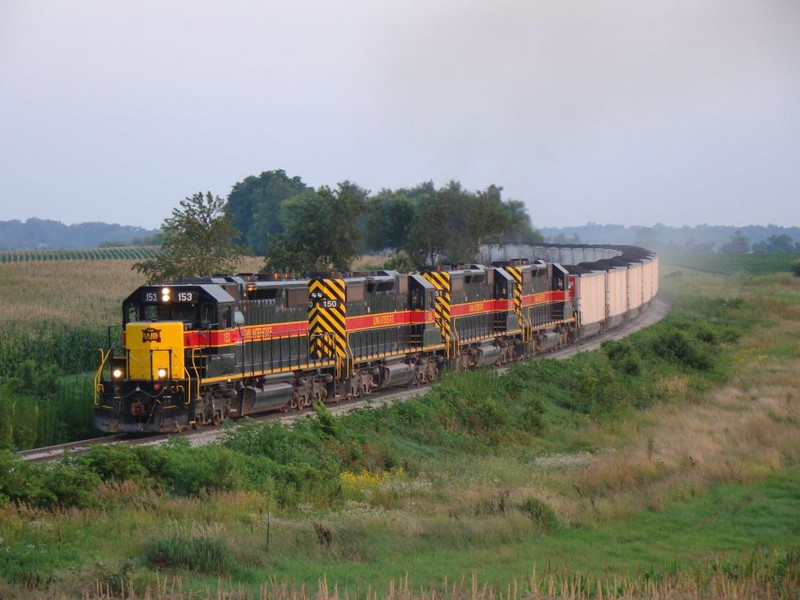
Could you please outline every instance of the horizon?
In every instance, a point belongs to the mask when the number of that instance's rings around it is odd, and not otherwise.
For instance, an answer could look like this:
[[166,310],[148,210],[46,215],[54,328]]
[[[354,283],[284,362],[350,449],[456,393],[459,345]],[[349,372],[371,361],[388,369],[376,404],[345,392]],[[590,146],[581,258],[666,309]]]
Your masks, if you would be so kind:
[[[654,229],[660,227],[670,229],[682,229],[713,228],[736,229],[757,228],[800,229],[800,225],[785,225],[774,223],[763,224],[759,223],[753,223],[738,225],[726,225],[711,223],[701,223],[693,225],[671,225],[658,222],[651,225],[643,225],[637,224],[627,225],[620,223],[613,223],[587,222],[579,225],[572,225],[538,226],[532,223],[533,228],[538,230],[549,229],[573,229],[591,227],[608,228],[617,227],[627,229]],[[68,227],[93,224],[141,229],[148,232],[160,231],[160,226],[152,229],[140,226],[115,222],[95,221],[85,221],[68,223],[54,219],[33,216],[28,218],[0,219],[0,223],[18,222],[24,224],[31,220],[36,220],[64,225]]]
[[98,0],[50,1],[6,0],[0,9],[0,185],[3,191],[0,220],[21,220],[32,214],[66,223],[123,222],[155,230],[182,199],[200,189],[225,198],[235,183],[266,170],[282,169],[316,189],[348,180],[374,192],[432,180],[439,187],[454,179],[471,191],[502,185],[504,199],[523,201],[535,227],[564,227],[567,220],[624,224],[659,223],[675,226],[800,223],[800,3],[711,0],[691,5],[662,0],[639,4],[605,0],[579,7],[550,0],[479,2],[475,0],[413,0],[395,5],[366,0],[273,2],[190,0],[112,4]]

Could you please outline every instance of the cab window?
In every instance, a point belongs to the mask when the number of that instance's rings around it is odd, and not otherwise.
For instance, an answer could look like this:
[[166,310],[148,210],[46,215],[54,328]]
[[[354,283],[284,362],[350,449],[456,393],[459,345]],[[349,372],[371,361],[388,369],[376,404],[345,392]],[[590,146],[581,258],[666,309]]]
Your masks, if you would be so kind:
[[125,306],[123,319],[125,324],[130,322],[134,322],[139,320],[139,305],[132,303]]

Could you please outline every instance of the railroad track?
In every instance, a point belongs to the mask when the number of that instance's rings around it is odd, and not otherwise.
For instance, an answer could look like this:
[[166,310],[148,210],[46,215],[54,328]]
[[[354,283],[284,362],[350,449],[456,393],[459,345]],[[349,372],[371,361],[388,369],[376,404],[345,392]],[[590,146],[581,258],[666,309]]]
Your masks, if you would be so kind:
[[[143,445],[158,445],[177,437],[187,437],[192,446],[200,446],[219,441],[228,428],[205,428],[196,430],[188,430],[173,434],[155,434],[143,436],[131,436],[127,434],[120,434],[17,452],[18,456],[27,462],[40,462],[56,460],[66,457],[74,457],[87,453],[92,446],[108,444]],[[617,328],[595,337],[582,341],[575,345],[540,355],[536,358],[545,358],[566,359],[578,353],[598,349],[604,341],[621,338],[658,322],[668,314],[670,307],[669,303],[657,298],[652,306],[643,314]],[[415,388],[397,389],[373,394],[359,398],[326,405],[329,411],[334,414],[342,414],[352,410],[382,404],[392,404],[425,393],[430,386],[421,386]],[[287,413],[276,412],[252,417],[253,421],[277,421],[288,423],[313,413],[313,409],[307,408],[300,411],[294,411]]]
[[86,453],[92,446],[119,443],[125,439],[127,435],[121,434],[116,435],[106,436],[85,440],[72,442],[45,447],[26,450],[18,452],[17,456],[28,462],[41,462],[55,460],[65,457],[77,456]]

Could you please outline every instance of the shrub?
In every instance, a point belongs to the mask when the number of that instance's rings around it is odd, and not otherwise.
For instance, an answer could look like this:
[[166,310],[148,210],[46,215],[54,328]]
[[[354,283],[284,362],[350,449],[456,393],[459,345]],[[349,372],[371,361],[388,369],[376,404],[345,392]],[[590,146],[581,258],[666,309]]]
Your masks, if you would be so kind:
[[560,521],[555,511],[545,502],[535,497],[528,497],[522,502],[516,505],[517,510],[527,515],[538,529],[545,533],[551,533],[557,531],[561,526]]
[[604,343],[602,347],[611,362],[614,369],[627,375],[634,377],[639,375],[643,369],[641,360],[636,350],[628,340]]
[[147,467],[140,461],[140,455],[135,449],[128,446],[104,446],[93,446],[86,455],[77,460],[94,472],[104,481],[114,481],[121,482],[127,480],[141,481],[148,477]]
[[44,508],[60,507],[65,508],[86,508],[96,505],[97,501],[94,491],[101,483],[100,477],[95,473],[76,465],[60,463],[44,465],[42,476],[42,492],[36,504]]
[[30,589],[44,587],[52,580],[54,573],[58,567],[58,561],[54,561],[50,553],[42,547],[37,547],[32,544],[19,544],[13,548],[12,552],[10,548],[5,548],[6,551],[0,552],[0,573],[2,573],[2,580]]
[[144,562],[150,567],[157,569],[181,569],[201,573],[210,573],[221,575],[228,573],[234,563],[230,549],[223,540],[213,537],[176,533],[166,537],[151,539],[146,543],[143,553]]
[[582,353],[572,359],[571,364],[572,368],[567,387],[570,393],[567,407],[582,413],[591,414],[598,416],[610,414],[623,404],[625,396],[624,391],[614,374],[607,356],[599,353]]
[[186,440],[180,440],[180,443],[173,442],[158,451],[166,453],[169,466],[167,471],[170,476],[168,483],[175,494],[185,496],[198,495],[201,491],[228,490],[236,489],[240,481],[238,466],[235,453],[223,446],[213,445],[192,449]]
[[703,371],[710,370],[713,366],[713,359],[699,344],[683,331],[675,329],[663,331],[654,341],[654,351],[659,355],[681,365]]

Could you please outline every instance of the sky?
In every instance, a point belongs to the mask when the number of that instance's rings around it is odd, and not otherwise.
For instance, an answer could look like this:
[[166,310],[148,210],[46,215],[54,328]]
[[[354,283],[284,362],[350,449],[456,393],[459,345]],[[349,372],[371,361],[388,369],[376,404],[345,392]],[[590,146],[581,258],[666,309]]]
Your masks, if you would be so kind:
[[74,223],[93,221],[157,228],[183,198],[202,190],[225,198],[237,181],[278,168],[314,187],[350,181],[374,192],[432,181],[438,188],[455,179],[471,192],[501,185],[504,199],[523,200],[535,227],[569,227],[587,223],[636,225],[800,225],[800,2],[794,0],[227,0],[0,0],[0,220],[39,218]]

